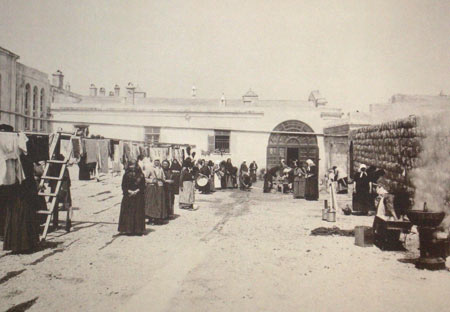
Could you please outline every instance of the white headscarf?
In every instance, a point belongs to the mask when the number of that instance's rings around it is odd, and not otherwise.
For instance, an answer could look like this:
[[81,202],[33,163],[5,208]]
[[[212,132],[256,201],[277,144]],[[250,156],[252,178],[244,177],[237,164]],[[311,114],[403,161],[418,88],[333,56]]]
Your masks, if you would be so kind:
[[363,169],[367,169],[367,166],[365,164],[361,164],[359,168],[360,174],[360,178],[364,177],[362,176],[367,176],[367,172],[362,170]]
[[306,162],[308,166],[315,166],[314,162],[310,159],[307,159]]

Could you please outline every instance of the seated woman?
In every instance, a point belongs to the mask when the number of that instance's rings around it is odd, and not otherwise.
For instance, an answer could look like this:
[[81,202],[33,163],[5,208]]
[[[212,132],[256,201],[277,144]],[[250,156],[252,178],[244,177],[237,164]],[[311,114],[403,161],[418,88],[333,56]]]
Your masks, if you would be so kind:
[[145,180],[144,174],[136,162],[130,162],[126,170],[122,180],[122,187],[123,195],[120,212],[118,231],[123,234],[132,235],[143,235],[145,231],[145,211],[144,202]]

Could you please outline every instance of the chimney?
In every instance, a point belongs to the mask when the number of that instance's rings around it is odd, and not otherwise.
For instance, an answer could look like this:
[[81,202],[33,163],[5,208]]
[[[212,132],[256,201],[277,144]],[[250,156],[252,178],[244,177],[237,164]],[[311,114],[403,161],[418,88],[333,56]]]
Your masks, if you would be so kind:
[[97,96],[97,89],[95,85],[93,84],[91,84],[90,87],[90,96],[94,97]]
[[69,83],[67,83],[65,87],[65,88],[67,91],[71,91],[71,87]]
[[192,98],[195,98],[196,96],[196,90],[197,90],[194,84],[192,87]]
[[116,84],[114,88],[114,95],[117,97],[121,96],[120,95],[120,87]]
[[101,87],[99,90],[99,96],[105,96],[106,94],[105,88]]
[[52,75],[52,84],[58,88],[61,89],[63,89],[63,83],[64,77],[63,73],[59,70],[58,70],[53,74]]

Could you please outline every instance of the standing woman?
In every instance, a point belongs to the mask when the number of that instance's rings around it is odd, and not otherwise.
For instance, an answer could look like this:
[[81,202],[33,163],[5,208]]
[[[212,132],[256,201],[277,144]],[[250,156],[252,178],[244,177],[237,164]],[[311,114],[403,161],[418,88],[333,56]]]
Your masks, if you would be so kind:
[[352,200],[352,209],[354,213],[363,215],[367,215],[371,204],[370,185],[370,178],[366,171],[367,169],[366,165],[361,164],[359,170],[356,174],[354,178],[355,184],[355,188]]
[[173,190],[174,178],[172,173],[170,169],[170,164],[168,160],[164,160],[162,163],[162,167],[164,174],[164,183],[165,205],[168,212],[168,216],[171,217],[174,215],[174,194]]
[[227,188],[234,188],[233,178],[233,174],[234,168],[231,161],[231,158],[228,158],[225,165],[225,169],[226,185]]
[[180,185],[179,208],[182,209],[193,209],[193,205],[195,200],[194,185],[195,178],[195,174],[193,169],[193,165],[190,158],[188,157],[184,160],[183,164],[180,177]]
[[305,188],[305,199],[310,200],[318,200],[319,195],[318,192],[318,176],[317,167],[311,159],[308,159],[306,162],[307,168],[306,166],[307,179],[306,177]]
[[218,173],[220,176],[220,180],[221,188],[222,190],[227,188],[227,176],[226,163],[225,161],[221,161],[219,165],[219,169]]
[[150,168],[149,173],[146,179],[145,204],[145,212],[146,216],[150,218],[154,223],[158,224],[162,224],[168,217],[169,212],[166,206],[165,202],[164,181],[164,172],[161,167],[159,159],[155,159],[153,163],[153,167]]
[[172,185],[173,193],[173,194],[178,195],[179,193],[179,185],[181,169],[182,169],[180,164],[177,159],[173,159],[172,163],[170,167],[170,171],[171,171],[174,182]]
[[257,171],[258,167],[255,161],[254,161],[250,164],[249,168],[250,170],[250,174],[252,182],[253,183],[255,183],[257,180]]
[[295,164],[294,174],[293,191],[293,197],[296,198],[304,198],[305,196],[305,184],[306,168],[305,170],[304,165],[302,162],[296,161]]
[[140,167],[138,166],[136,160],[129,163],[122,180],[123,200],[122,198],[120,213],[118,231],[121,233],[129,235],[143,235],[145,231],[145,212],[144,201],[145,181],[145,177]]

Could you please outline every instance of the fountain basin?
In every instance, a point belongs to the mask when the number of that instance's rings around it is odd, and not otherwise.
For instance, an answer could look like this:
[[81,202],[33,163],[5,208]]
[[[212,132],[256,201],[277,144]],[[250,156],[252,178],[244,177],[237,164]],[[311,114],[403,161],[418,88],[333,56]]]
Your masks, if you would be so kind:
[[417,226],[424,227],[436,227],[440,225],[440,224],[443,220],[445,216],[445,212],[436,212],[417,210],[409,210],[406,214],[411,222],[412,223]]

